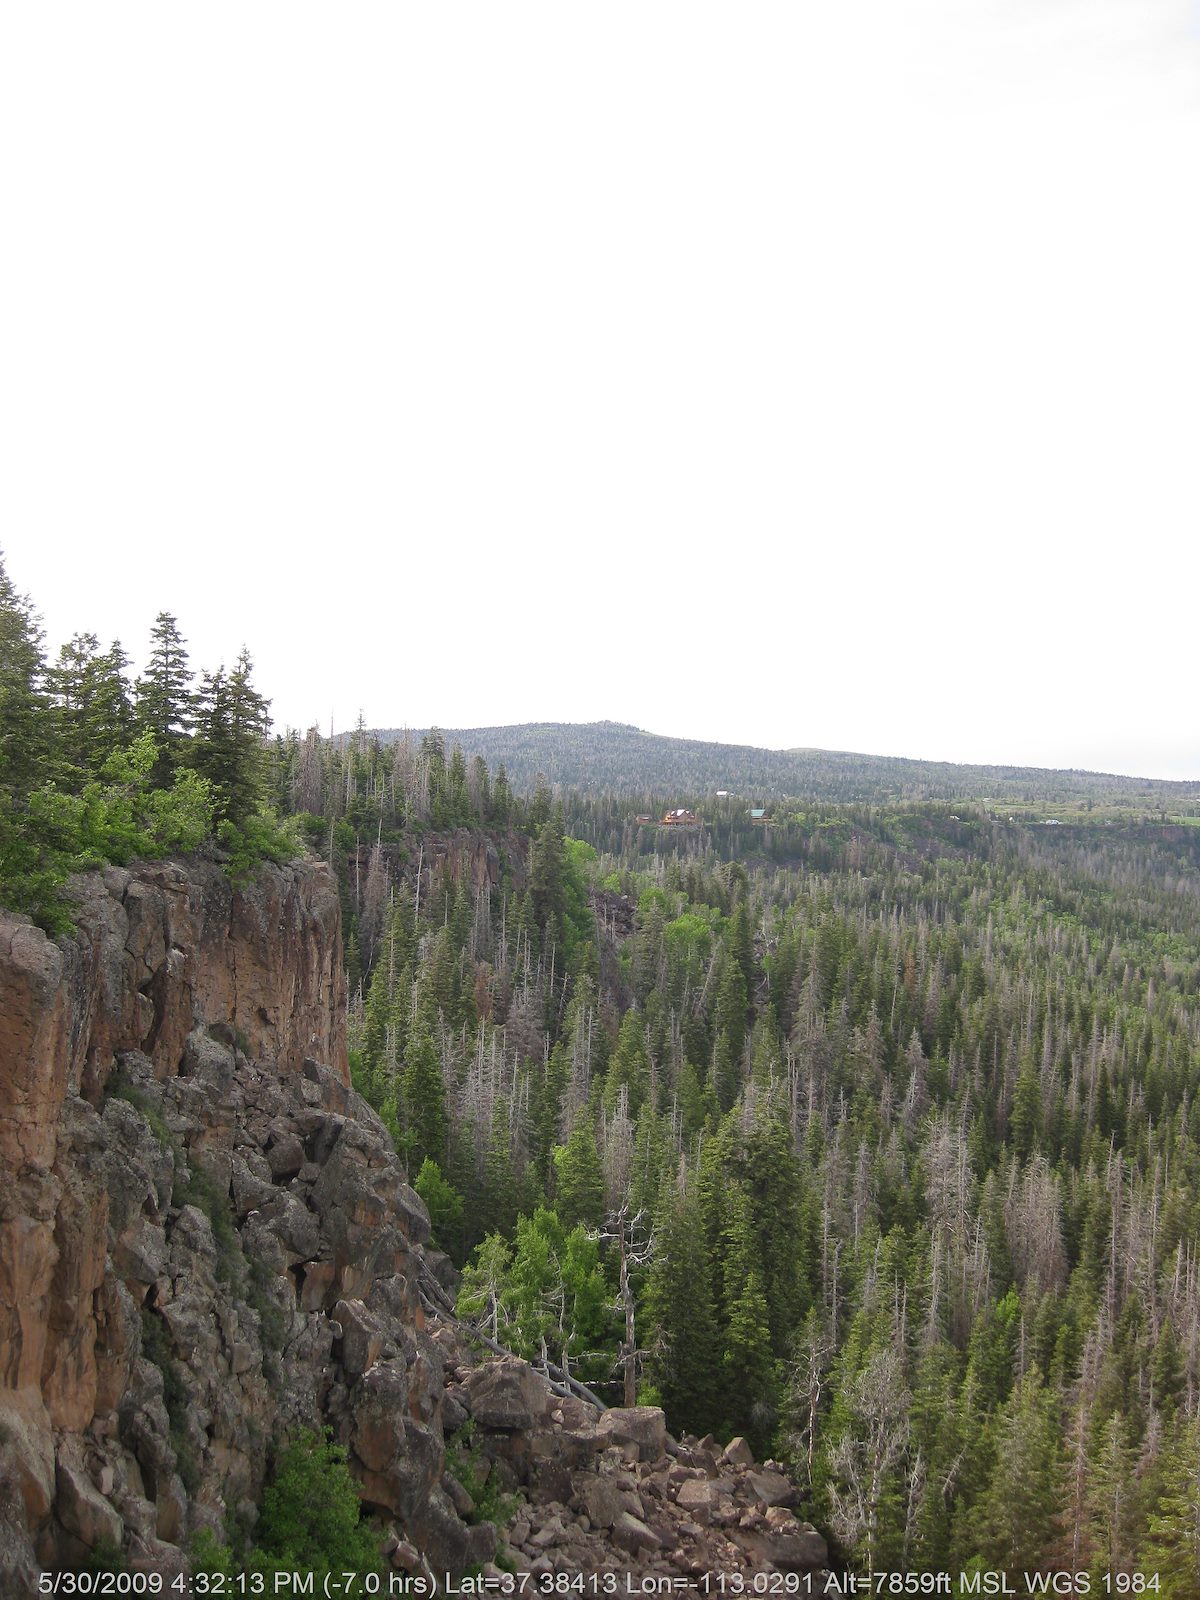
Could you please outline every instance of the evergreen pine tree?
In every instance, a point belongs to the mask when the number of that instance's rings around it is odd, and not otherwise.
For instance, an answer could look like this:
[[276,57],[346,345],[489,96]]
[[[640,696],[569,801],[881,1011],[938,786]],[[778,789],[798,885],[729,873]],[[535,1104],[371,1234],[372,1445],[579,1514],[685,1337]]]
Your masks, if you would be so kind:
[[1103,1582],[1103,1574],[1127,1571],[1134,1534],[1135,1499],[1134,1452],[1126,1437],[1125,1423],[1120,1414],[1114,1413],[1099,1431],[1088,1474],[1087,1494],[1093,1563],[1098,1585]]
[[539,831],[531,854],[529,890],[535,922],[542,934],[542,948],[546,949],[552,941],[562,962],[565,945],[564,923],[566,906],[564,878],[564,850],[562,829],[557,820],[552,818],[544,822]]
[[563,1097],[569,1077],[569,1068],[565,1043],[561,1039],[548,1055],[541,1069],[535,1069],[531,1098],[530,1121],[533,1164],[544,1193],[549,1193],[552,1187],[553,1151],[557,1137]]
[[447,792],[447,803],[453,822],[457,825],[465,824],[470,819],[471,809],[468,787],[466,763],[461,747],[455,743],[447,770],[446,782]]
[[194,673],[189,669],[186,648],[175,618],[170,613],[160,612],[151,633],[151,650],[145,673],[135,687],[135,717],[138,730],[151,732],[159,753],[151,777],[156,787],[167,787],[180,763],[193,718],[193,701],[189,687]]
[[196,735],[192,756],[193,765],[212,784],[218,819],[240,825],[265,805],[266,761],[265,740],[269,725],[268,702],[254,689],[251,679],[252,665],[248,652],[243,648],[232,671],[227,676],[223,668],[204,677],[196,703]]
[[974,1524],[979,1551],[991,1566],[1015,1572],[1034,1572],[1042,1566],[1055,1538],[1057,1518],[1063,1499],[1063,1473],[1057,1403],[1054,1392],[1046,1389],[1036,1368],[1031,1368],[1006,1401],[995,1426],[996,1458],[988,1487],[975,1509]]
[[760,1451],[773,1431],[778,1401],[778,1382],[772,1354],[769,1312],[749,1196],[738,1185],[731,1188],[724,1241],[727,1294],[727,1317],[724,1358],[726,1409],[730,1430],[744,1433]]
[[89,633],[77,633],[60,647],[57,662],[46,670],[45,681],[56,705],[59,735],[64,766],[76,785],[94,774],[84,748],[82,729],[89,705],[91,681],[99,648],[97,635]]
[[626,1088],[630,1115],[636,1117],[646,1101],[650,1086],[650,1067],[645,1038],[645,1020],[642,1014],[631,1008],[622,1019],[617,1046],[610,1061],[604,1092],[604,1101],[610,1111],[615,1107],[622,1088]]
[[53,724],[44,683],[43,629],[28,597],[18,593],[9,578],[0,555],[0,795],[23,799],[33,787],[53,776],[56,757]]
[[734,1058],[740,1060],[747,1032],[748,988],[742,968],[738,961],[727,952],[724,960],[718,992],[714,1025],[717,1032],[725,1032],[729,1038]]
[[402,1089],[403,1118],[407,1158],[410,1171],[417,1171],[427,1157],[440,1165],[444,1164],[448,1124],[445,1100],[445,1088],[436,1045],[423,1017],[419,1018],[405,1050]]
[[783,1118],[764,1110],[759,1112],[744,1141],[743,1153],[738,1163],[741,1182],[746,1192],[763,1281],[774,1353],[779,1358],[786,1352],[794,1330],[800,1325],[807,1307],[808,1264],[801,1167],[794,1153],[790,1128]]
[[519,1171],[514,1161],[513,1129],[506,1100],[500,1100],[493,1107],[484,1164],[484,1177],[479,1213],[508,1233],[512,1230],[520,1213],[528,1208],[529,1188],[524,1171]]
[[1156,1573],[1160,1579],[1162,1600],[1190,1600],[1200,1592],[1200,1422],[1184,1418],[1175,1424],[1164,1452],[1160,1478],[1160,1499],[1150,1515],[1140,1563],[1144,1573]]
[[722,1422],[722,1353],[712,1289],[712,1278],[695,1194],[684,1186],[682,1172],[678,1183],[671,1186],[660,1227],[657,1250],[651,1271],[647,1296],[649,1314],[657,1330],[648,1375],[658,1391],[673,1431],[689,1430],[699,1435],[715,1430]]
[[588,1116],[579,1116],[566,1144],[554,1151],[555,1179],[555,1209],[564,1226],[570,1228],[578,1224],[591,1228],[599,1227],[604,1217],[604,1174],[592,1127]]
[[491,820],[499,826],[506,826],[510,820],[512,805],[512,795],[505,767],[502,762],[498,767],[492,791],[489,816]]

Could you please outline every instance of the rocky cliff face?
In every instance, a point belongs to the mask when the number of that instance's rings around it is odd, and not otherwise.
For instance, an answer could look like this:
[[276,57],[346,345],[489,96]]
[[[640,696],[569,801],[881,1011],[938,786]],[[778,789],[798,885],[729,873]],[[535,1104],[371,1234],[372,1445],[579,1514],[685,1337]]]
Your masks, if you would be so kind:
[[[78,1562],[102,1539],[125,1547],[134,1565],[171,1566],[193,1528],[249,1509],[260,1491],[270,1441],[298,1419],[316,1425],[342,1411],[350,1429],[382,1375],[349,1401],[366,1368],[334,1354],[341,1300],[382,1305],[406,1402],[390,1427],[396,1453],[410,1408],[429,1445],[411,1449],[382,1493],[410,1513],[426,1497],[439,1454],[428,1425],[437,1410],[436,1363],[414,1348],[423,1320],[410,1259],[429,1229],[377,1119],[347,1086],[343,965],[336,886],[319,866],[263,868],[250,886],[235,890],[215,865],[166,865],[92,875],[79,881],[78,936],[55,944],[22,919],[0,918],[0,1418],[0,1465],[12,1494],[5,1556],[10,1572]],[[367,1449],[379,1474],[392,1464],[379,1442]]]
[[211,1023],[255,1059],[294,1074],[307,1056],[327,1063],[343,1083],[348,1081],[344,1026],[345,992],[336,891],[324,872],[308,867],[264,868],[250,888],[235,890],[216,866],[165,864],[130,873],[117,868],[79,880],[79,935],[56,945],[22,919],[0,918],[0,1167],[13,1180],[0,1196],[0,1382],[5,1390],[40,1389],[52,1422],[61,1427],[83,1428],[93,1413],[97,1384],[93,1306],[105,1273],[107,1196],[97,1158],[86,1160],[80,1142],[101,1134],[98,1124],[110,1075],[124,1055],[135,1053],[153,1080],[167,1080],[183,1069],[191,1033]]
[[[55,944],[20,918],[0,919],[0,1593],[34,1593],[39,1569],[73,1568],[113,1546],[131,1568],[176,1575],[197,1530],[252,1526],[273,1448],[299,1426],[330,1427],[347,1450],[365,1502],[383,1521],[394,1566],[449,1574],[492,1560],[498,1535],[473,1502],[512,1494],[511,1563],[540,1571],[694,1569],[696,1561],[755,1566],[823,1559],[768,1473],[766,1494],[708,1445],[669,1442],[659,1413],[600,1413],[552,1391],[525,1365],[478,1366],[438,1284],[425,1209],[407,1182],[382,1123],[347,1084],[342,956],[335,884],[319,865],[262,869],[251,886],[234,890],[215,866],[157,865],[80,879],[78,935]],[[472,1418],[471,1451],[452,1443],[449,1473],[445,1441]]]

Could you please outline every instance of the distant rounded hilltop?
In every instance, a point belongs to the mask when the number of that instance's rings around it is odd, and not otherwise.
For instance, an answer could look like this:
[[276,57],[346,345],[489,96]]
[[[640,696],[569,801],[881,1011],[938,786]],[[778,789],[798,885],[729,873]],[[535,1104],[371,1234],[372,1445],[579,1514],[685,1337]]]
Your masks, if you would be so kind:
[[[782,750],[671,737],[612,720],[585,723],[537,722],[487,727],[437,729],[448,751],[457,743],[468,758],[479,754],[493,770],[503,763],[510,783],[518,790],[532,790],[540,780],[577,789],[663,797],[711,795],[790,796],[841,802],[956,799],[1051,804],[1113,800],[1160,811],[1200,797],[1200,784],[1067,769],[965,764],[803,747]],[[407,739],[418,744],[429,728],[366,729],[366,736],[386,744]],[[343,732],[338,742],[348,742],[356,735]]]

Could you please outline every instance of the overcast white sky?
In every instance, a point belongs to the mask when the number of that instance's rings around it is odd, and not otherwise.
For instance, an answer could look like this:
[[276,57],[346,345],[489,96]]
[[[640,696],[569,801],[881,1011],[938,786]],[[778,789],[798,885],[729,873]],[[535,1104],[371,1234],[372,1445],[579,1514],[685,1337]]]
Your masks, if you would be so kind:
[[0,13],[0,536],[10,577],[40,605],[54,646],[77,628],[119,637],[139,660],[156,611],[175,612],[197,663],[212,667],[248,643],[280,724],[459,725],[611,717],[662,732],[751,743],[1200,776],[1196,649],[1200,520],[1200,6],[1191,0],[880,0],[501,5],[13,4]]

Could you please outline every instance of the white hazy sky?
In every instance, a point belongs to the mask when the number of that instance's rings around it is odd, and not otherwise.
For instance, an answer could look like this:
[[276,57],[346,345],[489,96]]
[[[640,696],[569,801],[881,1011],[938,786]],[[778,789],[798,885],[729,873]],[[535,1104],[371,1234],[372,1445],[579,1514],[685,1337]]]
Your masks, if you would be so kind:
[[458,725],[610,717],[689,737],[1200,776],[1196,638],[1200,525],[1200,4],[1190,0],[814,0],[625,4],[110,4],[7,5],[0,16],[0,539],[11,579],[38,602],[54,646],[78,628],[120,638],[139,660],[156,611],[176,613],[197,665],[213,666],[248,642],[279,724]]

